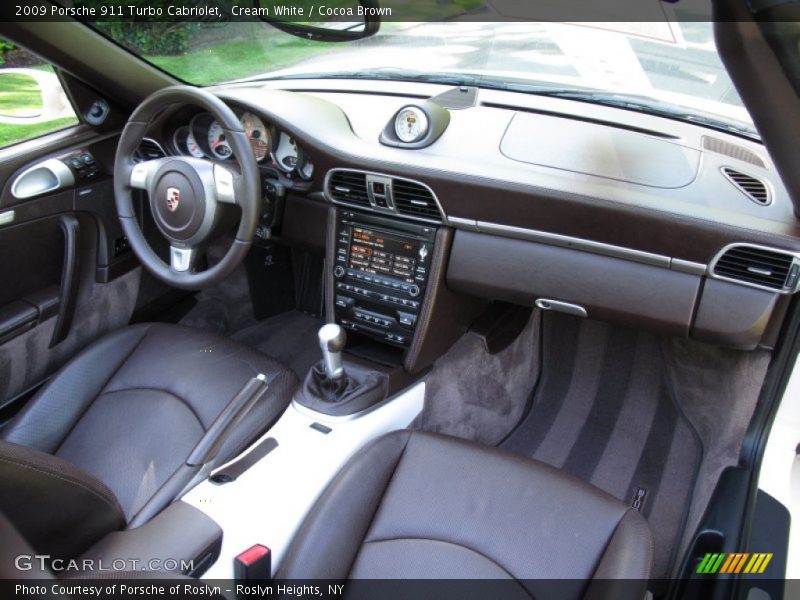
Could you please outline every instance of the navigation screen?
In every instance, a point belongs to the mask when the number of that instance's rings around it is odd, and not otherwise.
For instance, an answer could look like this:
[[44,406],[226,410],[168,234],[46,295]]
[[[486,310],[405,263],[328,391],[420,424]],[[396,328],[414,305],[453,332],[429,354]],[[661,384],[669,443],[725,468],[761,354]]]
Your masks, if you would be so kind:
[[409,283],[413,283],[416,264],[415,253],[416,249],[415,244],[405,239],[398,238],[378,232],[358,227],[353,227],[349,263],[350,269],[356,269],[364,272],[402,279]]

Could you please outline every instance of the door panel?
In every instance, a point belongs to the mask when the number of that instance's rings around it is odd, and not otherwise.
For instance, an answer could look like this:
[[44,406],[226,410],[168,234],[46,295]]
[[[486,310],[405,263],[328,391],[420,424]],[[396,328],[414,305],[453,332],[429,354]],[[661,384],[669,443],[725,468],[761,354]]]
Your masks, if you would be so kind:
[[[30,291],[0,305],[0,312],[12,310],[19,314],[26,306],[36,312],[35,325],[8,339],[0,341],[0,407],[6,405],[43,381],[89,343],[103,335],[127,324],[133,312],[138,292],[141,271],[138,267],[127,271],[107,282],[98,282],[96,264],[98,241],[97,221],[91,213],[72,213],[80,228],[77,290],[71,322],[65,327],[63,340],[54,335],[58,324],[64,320],[59,311],[67,300],[61,288],[61,269],[58,270],[58,283],[52,284],[54,264],[63,264],[64,238],[57,224],[54,231],[51,223],[59,221],[57,216],[19,226],[12,237],[22,236],[31,242],[34,238],[33,233],[48,234],[48,241],[55,240],[60,246],[56,260],[37,259],[29,261],[35,275],[36,265],[44,265],[41,278],[27,277],[26,289]],[[11,280],[21,269],[6,259],[3,264],[2,280]],[[0,228],[0,249],[7,250],[6,238],[11,238],[11,228]],[[25,252],[25,246],[14,245],[9,251],[21,259]],[[37,298],[46,299],[40,305],[35,304]],[[47,298],[56,305],[47,306]]]
[[[60,132],[51,146],[44,138],[15,147],[17,151],[9,158],[8,149],[0,151],[0,309],[0,410],[44,381],[85,346],[104,334],[127,324],[135,307],[141,274],[138,262],[127,248],[116,212],[111,175],[117,135],[107,133],[91,135],[83,125],[69,145],[69,132]],[[61,160],[74,173],[74,184],[52,193],[45,193],[26,199],[15,197],[11,190],[15,178],[43,160]],[[91,155],[92,165],[78,166],[73,159],[83,159]]]

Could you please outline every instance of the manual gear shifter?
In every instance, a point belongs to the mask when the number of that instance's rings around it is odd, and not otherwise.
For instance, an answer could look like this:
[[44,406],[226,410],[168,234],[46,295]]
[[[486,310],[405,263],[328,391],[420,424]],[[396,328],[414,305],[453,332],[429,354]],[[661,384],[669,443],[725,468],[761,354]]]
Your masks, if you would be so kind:
[[319,345],[324,359],[311,367],[302,385],[295,394],[294,399],[298,404],[317,412],[333,416],[353,415],[379,403],[387,397],[388,389],[388,374],[358,364],[358,361],[348,361],[347,373],[344,367],[343,353],[347,337],[343,328],[336,324],[326,324],[318,330]]
[[335,380],[341,379],[345,374],[342,357],[342,353],[345,346],[347,337],[343,328],[337,324],[332,323],[322,326],[318,333],[319,343],[323,357],[323,364],[326,375],[328,379]]

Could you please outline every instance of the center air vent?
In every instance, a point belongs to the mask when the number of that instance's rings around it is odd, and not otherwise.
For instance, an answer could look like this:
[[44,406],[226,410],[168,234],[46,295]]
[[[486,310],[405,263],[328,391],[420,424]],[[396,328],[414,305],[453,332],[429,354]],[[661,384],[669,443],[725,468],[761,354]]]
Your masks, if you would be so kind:
[[325,190],[329,199],[334,202],[350,206],[367,208],[383,214],[391,214],[416,220],[441,223],[444,217],[433,191],[427,186],[419,182],[380,174],[347,169],[333,169],[327,176]]
[[751,200],[756,203],[763,206],[769,205],[772,200],[769,188],[763,181],[757,178],[728,167],[722,167],[721,170],[723,174],[731,183]]
[[399,179],[393,180],[393,198],[396,210],[400,214],[416,217],[437,220],[441,220],[442,216],[430,189],[421,184],[410,181]]
[[795,291],[800,273],[800,259],[791,253],[756,246],[742,245],[734,245],[727,248],[712,265],[712,274],[717,277],[778,291],[791,293]]
[[343,170],[338,170],[331,173],[328,183],[328,193],[333,200],[344,203],[367,207],[371,207],[367,189],[366,174],[362,172]]
[[137,149],[134,154],[134,158],[136,162],[140,162],[162,158],[166,156],[166,154],[162,146],[156,141],[150,138],[144,138]]

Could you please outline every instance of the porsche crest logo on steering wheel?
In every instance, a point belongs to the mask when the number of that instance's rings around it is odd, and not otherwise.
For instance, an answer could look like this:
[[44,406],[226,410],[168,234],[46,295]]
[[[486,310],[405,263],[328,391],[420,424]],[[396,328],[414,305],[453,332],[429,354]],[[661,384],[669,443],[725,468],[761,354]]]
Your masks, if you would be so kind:
[[175,212],[179,206],[181,193],[179,189],[172,187],[168,187],[166,194],[166,204],[169,211]]

